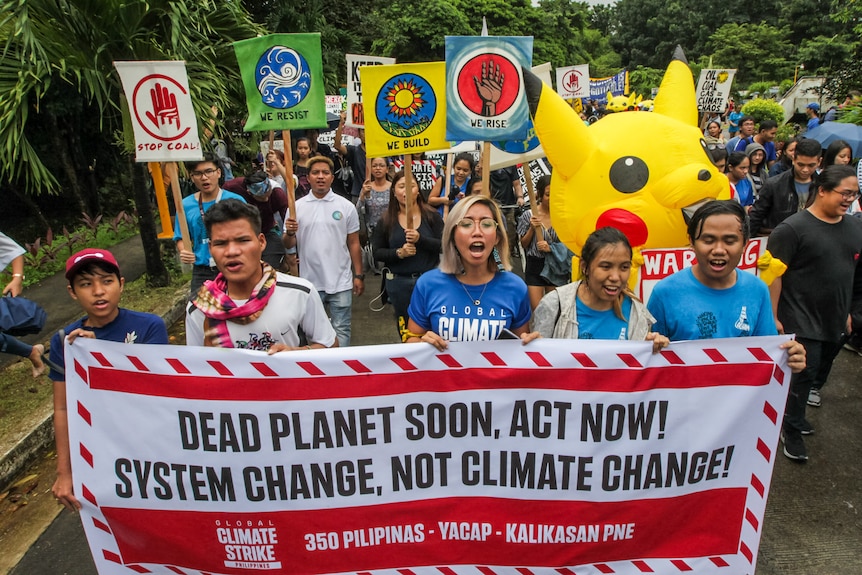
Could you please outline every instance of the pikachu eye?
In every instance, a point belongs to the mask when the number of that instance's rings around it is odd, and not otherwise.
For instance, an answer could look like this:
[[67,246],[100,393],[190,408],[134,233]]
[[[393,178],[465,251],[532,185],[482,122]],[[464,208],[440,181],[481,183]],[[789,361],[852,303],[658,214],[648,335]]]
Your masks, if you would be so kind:
[[618,159],[612,165],[609,171],[609,180],[612,186],[618,191],[622,193],[633,193],[642,189],[646,184],[649,178],[649,169],[645,162],[637,157],[631,156],[627,156]]

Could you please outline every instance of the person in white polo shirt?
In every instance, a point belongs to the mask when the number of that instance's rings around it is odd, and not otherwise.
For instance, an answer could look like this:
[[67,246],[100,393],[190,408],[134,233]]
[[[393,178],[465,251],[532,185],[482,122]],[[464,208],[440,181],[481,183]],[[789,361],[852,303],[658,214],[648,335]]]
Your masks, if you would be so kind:
[[352,295],[360,296],[364,290],[364,278],[359,237],[359,218],[354,205],[349,201],[335,194],[331,188],[334,177],[333,161],[329,158],[318,156],[308,159],[308,179],[312,192],[296,201],[296,215],[286,220],[284,228],[283,241],[287,250],[296,246],[299,259],[300,276],[310,281],[315,287],[328,310],[340,347],[349,346],[351,334],[351,315]]

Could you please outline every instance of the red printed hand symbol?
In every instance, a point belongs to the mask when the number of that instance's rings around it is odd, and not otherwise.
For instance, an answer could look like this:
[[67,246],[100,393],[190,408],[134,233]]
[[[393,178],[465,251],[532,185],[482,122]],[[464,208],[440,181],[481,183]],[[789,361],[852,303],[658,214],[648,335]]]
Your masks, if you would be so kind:
[[474,82],[477,92],[483,103],[482,116],[492,116],[496,115],[496,104],[501,98],[504,79],[504,75],[501,71],[499,65],[495,65],[492,59],[487,62],[483,62],[481,68],[481,80],[473,76]]
[[147,118],[158,128],[166,124],[171,124],[176,123],[176,129],[180,128],[179,114],[177,105],[176,96],[160,84],[156,82],[155,89],[150,90],[153,107],[153,112],[146,112]]

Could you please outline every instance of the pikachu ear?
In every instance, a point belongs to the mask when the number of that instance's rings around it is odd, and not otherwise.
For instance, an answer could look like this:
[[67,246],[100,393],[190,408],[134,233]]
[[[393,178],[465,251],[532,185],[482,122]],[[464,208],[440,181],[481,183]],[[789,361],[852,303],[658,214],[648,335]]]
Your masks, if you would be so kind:
[[657,96],[655,97],[653,112],[674,118],[688,125],[698,127],[698,115],[696,101],[696,94],[693,76],[682,48],[678,45],[674,52],[673,59],[669,65],[663,78]]
[[536,134],[555,172],[567,178],[579,171],[589,157],[594,148],[593,135],[578,115],[555,91],[545,84],[528,69],[524,68],[523,72],[526,96]]

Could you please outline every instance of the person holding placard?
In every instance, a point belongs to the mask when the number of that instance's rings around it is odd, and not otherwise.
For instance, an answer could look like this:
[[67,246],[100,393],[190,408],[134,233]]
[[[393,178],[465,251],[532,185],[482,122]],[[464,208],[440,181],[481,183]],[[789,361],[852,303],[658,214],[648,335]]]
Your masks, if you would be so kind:
[[179,223],[175,222],[174,228],[175,232],[174,239],[181,263],[193,265],[189,295],[194,296],[206,280],[214,279],[218,272],[209,250],[209,240],[203,221],[204,215],[215,203],[224,199],[232,198],[244,201],[241,196],[223,189],[219,186],[221,171],[214,155],[205,152],[202,160],[188,163],[187,168],[196,189],[195,193],[183,199],[182,203],[189,230],[191,246],[186,246],[181,235]]
[[527,286],[522,279],[510,271],[508,242],[502,213],[496,202],[484,196],[471,196],[459,202],[450,213],[443,229],[441,266],[422,275],[418,280],[410,302],[407,343],[427,342],[442,351],[446,349],[450,341],[479,341],[497,339],[507,330],[527,343],[540,335],[528,332],[531,314]]
[[[551,245],[560,241],[551,223],[550,200],[551,196],[550,175],[544,175],[537,181],[537,205],[535,210],[529,209],[522,213],[517,222],[517,230],[521,244],[525,251],[526,259],[524,271],[532,309],[535,310],[544,295],[554,290],[556,286],[541,275],[544,267],[546,254],[551,252]],[[541,231],[541,235],[537,234],[537,229]],[[571,275],[571,266],[569,266],[569,275]],[[571,280],[570,276],[567,281]]]
[[68,282],[67,289],[69,294],[81,307],[86,315],[51,337],[49,378],[53,381],[54,399],[54,428],[57,457],[57,477],[52,489],[55,499],[73,512],[82,506],[74,495],[69,436],[65,375],[65,343],[73,345],[77,338],[88,338],[132,344],[168,344],[168,335],[164,320],[153,314],[134,311],[119,307],[124,284],[117,260],[109,251],[90,248],[78,252],[67,259],[65,276]]
[[346,347],[350,345],[351,331],[352,297],[361,295],[364,290],[364,280],[359,233],[359,218],[354,204],[334,193],[331,187],[334,179],[332,159],[316,156],[308,161],[311,193],[296,202],[296,216],[292,215],[285,223],[283,242],[287,250],[296,247],[299,258],[300,276],[310,281],[314,286],[324,304],[328,306],[333,327],[338,335],[339,347]]
[[468,152],[462,152],[455,157],[452,163],[452,173],[448,175],[450,179],[450,189],[447,196],[444,178],[437,178],[429,195],[428,202],[431,206],[436,208],[439,214],[444,215],[444,205],[451,206],[471,193],[471,183],[474,178],[475,161],[473,155]]
[[388,208],[374,232],[372,243],[374,259],[385,264],[385,287],[388,298],[394,309],[399,331],[403,335],[407,325],[408,308],[418,277],[438,266],[440,256],[441,240],[444,224],[437,211],[425,204],[416,181],[412,180],[410,193],[413,199],[412,212],[408,218],[406,202],[408,190],[404,171],[398,171],[393,179]]

